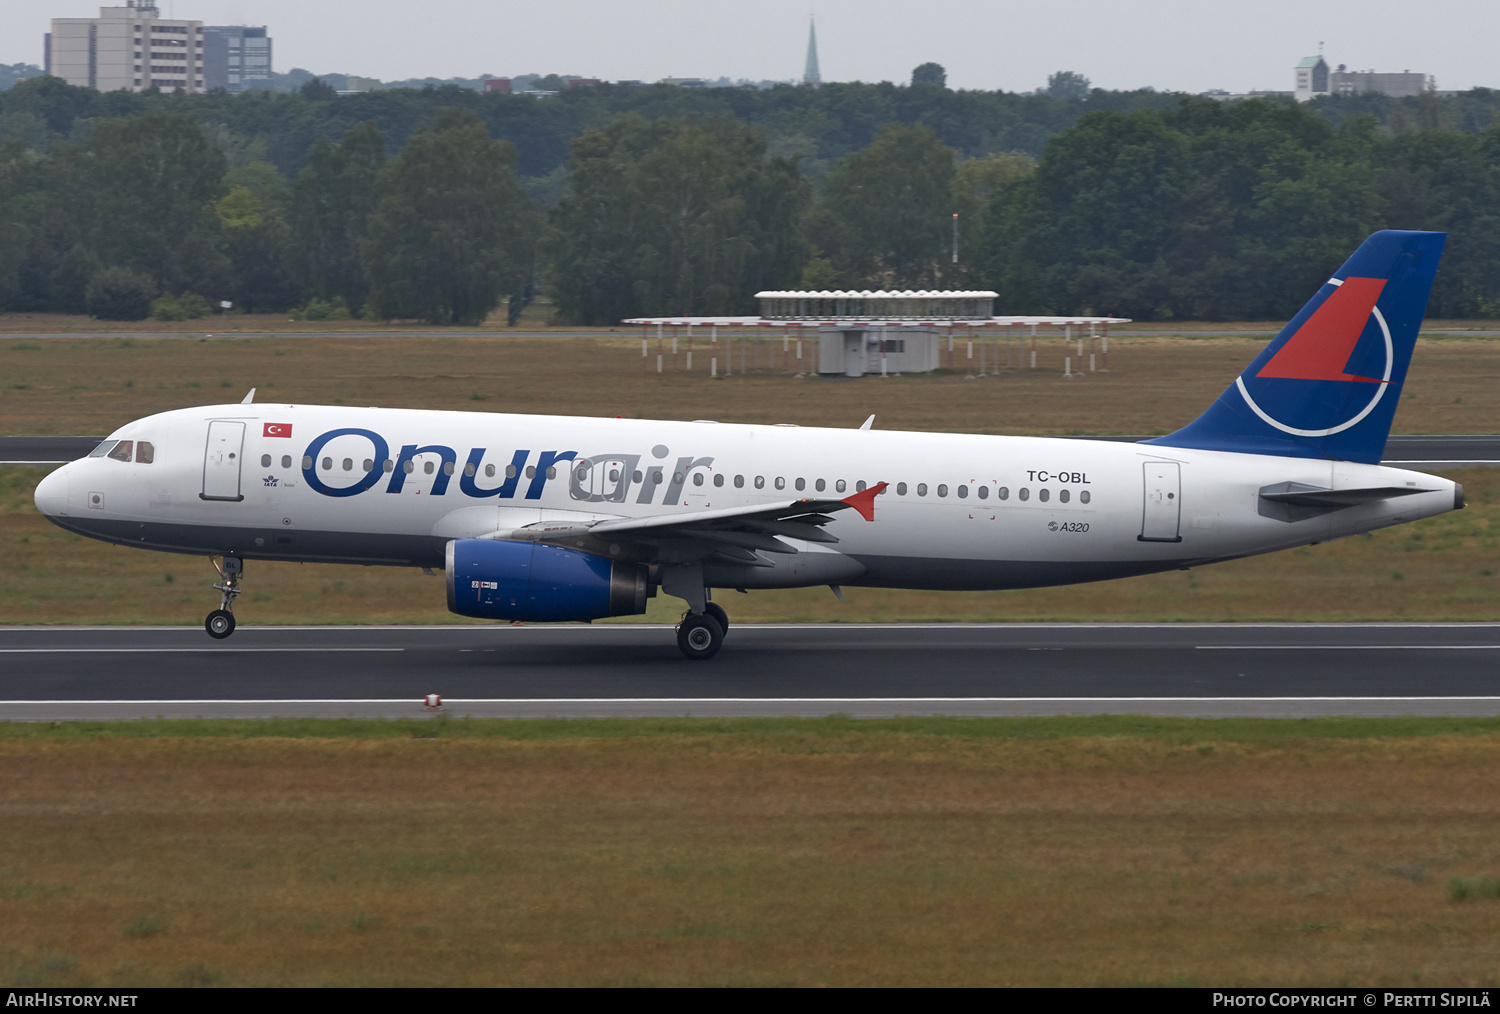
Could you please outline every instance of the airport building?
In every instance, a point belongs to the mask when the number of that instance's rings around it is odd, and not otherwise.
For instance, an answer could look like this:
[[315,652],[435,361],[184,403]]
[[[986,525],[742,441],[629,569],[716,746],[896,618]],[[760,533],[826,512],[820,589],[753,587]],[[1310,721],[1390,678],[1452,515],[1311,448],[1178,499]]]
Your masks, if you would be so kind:
[[[766,335],[766,328],[781,341],[788,365],[795,358],[798,371],[850,377],[928,372],[944,367],[973,369],[976,342],[982,353],[993,344],[994,352],[988,362],[998,373],[1001,342],[1006,341],[1012,367],[1036,366],[1037,328],[1061,329],[1066,350],[1077,340],[1078,371],[1095,368],[1094,341],[1110,323],[1127,323],[1127,318],[1095,316],[994,316],[995,291],[759,291],[760,316],[693,317],[681,316],[630,318],[622,323],[642,325],[643,357],[647,358],[652,326],[659,342],[671,327],[675,354],[679,329],[685,328],[690,343],[696,328],[706,328],[711,345],[716,345],[721,335],[728,341],[745,334]],[[986,371],[986,359],[980,358],[981,373]],[[1029,338],[1030,350],[1021,347]]]

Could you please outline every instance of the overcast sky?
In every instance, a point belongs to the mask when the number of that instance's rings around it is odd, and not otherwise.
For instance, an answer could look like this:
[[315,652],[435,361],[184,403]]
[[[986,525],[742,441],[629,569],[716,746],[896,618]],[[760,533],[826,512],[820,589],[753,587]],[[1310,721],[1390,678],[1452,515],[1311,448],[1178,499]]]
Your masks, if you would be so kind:
[[[761,80],[801,78],[809,13],[816,13],[822,79],[907,82],[914,65],[931,60],[945,65],[952,88],[1032,90],[1061,68],[1081,72],[1100,88],[1199,91],[1291,90],[1294,63],[1322,49],[1331,66],[1435,74],[1439,88],[1500,87],[1494,40],[1500,35],[1500,2],[1491,0],[1130,0],[757,0],[158,0],[163,15],[215,24],[266,24],[274,41],[274,68],[350,73],[384,79],[553,73],[651,81],[670,76]],[[0,0],[0,63],[42,63],[42,37],[52,17],[95,17],[98,4],[80,0]]]

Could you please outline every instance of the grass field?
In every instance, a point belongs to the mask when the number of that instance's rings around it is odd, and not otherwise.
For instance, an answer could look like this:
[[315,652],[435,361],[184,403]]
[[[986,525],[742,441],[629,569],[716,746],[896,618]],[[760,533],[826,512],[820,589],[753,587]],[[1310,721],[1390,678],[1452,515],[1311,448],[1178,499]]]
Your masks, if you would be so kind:
[[1105,718],[1032,720],[146,723],[94,727],[0,726],[0,980],[10,985],[938,985],[943,984],[1492,986],[1500,953],[1500,845],[1495,836],[1500,730],[1494,720],[1194,721]]
[[[1167,432],[1191,421],[1216,398],[1270,337],[1113,337],[1108,372],[1064,380],[1060,339],[1040,342],[1038,371],[1018,370],[967,381],[961,342],[952,371],[878,379],[792,379],[779,341],[736,346],[735,376],[710,382],[703,336],[695,340],[694,371],[654,372],[655,339],[650,342],[652,372],[643,372],[638,335],[537,339],[437,335],[297,338],[284,336],[57,338],[0,340],[0,434],[101,434],[146,414],[186,406],[238,401],[254,386],[259,402],[287,402],[727,421],[854,427],[873,411],[877,428],[1020,434],[1142,434]],[[1428,338],[1420,341],[1392,431],[1406,433],[1500,432],[1500,338]],[[738,375],[743,354],[763,369]],[[774,345],[777,370],[766,369]],[[685,337],[677,363],[686,366]]]
[[[735,346],[762,370],[714,382],[707,379],[701,340],[696,347],[695,372],[642,372],[638,337],[511,339],[443,336],[299,339],[272,335],[200,340],[197,337],[0,341],[0,431],[13,433],[107,433],[121,422],[160,410],[217,401],[237,401],[251,385],[265,400],[857,426],[871,411],[882,428],[1047,434],[1046,433],[1158,433],[1193,419],[1262,345],[1262,338],[1114,338],[1109,373],[1066,381],[1055,368],[966,381],[963,371],[860,381],[795,379],[784,373],[779,343],[763,343],[758,351]],[[850,589],[841,605],[825,589],[731,595],[725,604],[737,620],[1118,619],[1119,620],[1436,619],[1500,620],[1500,476],[1485,469],[1450,476],[1465,484],[1470,510],[1356,539],[1194,570],[1077,587],[971,594]],[[36,470],[0,470],[0,622],[195,623],[213,605],[207,561],[94,544],[49,525],[30,505]],[[458,621],[445,608],[441,583],[408,569],[252,563],[239,607],[243,622],[412,622]],[[1424,339],[1417,350],[1395,429],[1404,432],[1500,432],[1500,339]],[[647,620],[676,621],[679,603],[653,599]],[[1058,341],[1042,344],[1042,366],[1062,357]],[[768,355],[777,344],[778,371],[770,372]]]

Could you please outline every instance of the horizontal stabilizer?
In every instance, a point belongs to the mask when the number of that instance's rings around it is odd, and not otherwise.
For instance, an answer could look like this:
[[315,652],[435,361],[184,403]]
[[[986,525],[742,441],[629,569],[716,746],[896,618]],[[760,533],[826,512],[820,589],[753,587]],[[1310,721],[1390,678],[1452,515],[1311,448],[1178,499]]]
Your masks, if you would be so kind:
[[1296,482],[1284,482],[1263,487],[1259,491],[1259,515],[1287,522],[1300,521],[1342,509],[1363,504],[1431,491],[1427,489],[1412,487],[1373,487],[1335,490]]

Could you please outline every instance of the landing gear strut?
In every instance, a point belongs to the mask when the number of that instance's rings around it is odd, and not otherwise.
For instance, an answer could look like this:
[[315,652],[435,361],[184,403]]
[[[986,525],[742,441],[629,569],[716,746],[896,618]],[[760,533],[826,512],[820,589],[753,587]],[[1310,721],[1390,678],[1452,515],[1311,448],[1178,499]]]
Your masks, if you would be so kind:
[[222,579],[212,587],[221,592],[221,607],[209,613],[204,624],[206,632],[215,639],[224,639],[234,632],[236,624],[232,611],[234,597],[241,593],[240,582],[243,571],[243,561],[236,557],[224,556],[221,564],[210,559]]

